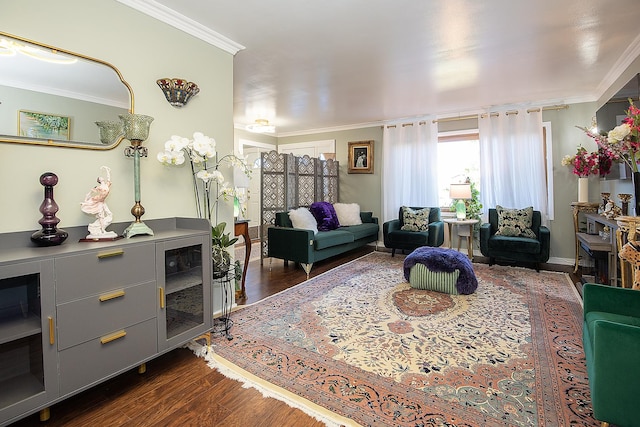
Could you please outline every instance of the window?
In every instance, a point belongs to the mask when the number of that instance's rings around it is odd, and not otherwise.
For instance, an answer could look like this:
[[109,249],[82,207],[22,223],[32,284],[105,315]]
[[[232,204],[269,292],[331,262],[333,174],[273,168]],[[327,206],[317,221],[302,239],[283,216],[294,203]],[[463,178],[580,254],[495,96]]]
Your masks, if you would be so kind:
[[438,139],[438,181],[439,205],[444,208],[449,208],[451,204],[451,200],[449,196],[449,188],[451,183],[457,183],[462,182],[468,177],[480,189],[480,153],[479,138],[477,130],[461,132],[450,132],[440,133]]

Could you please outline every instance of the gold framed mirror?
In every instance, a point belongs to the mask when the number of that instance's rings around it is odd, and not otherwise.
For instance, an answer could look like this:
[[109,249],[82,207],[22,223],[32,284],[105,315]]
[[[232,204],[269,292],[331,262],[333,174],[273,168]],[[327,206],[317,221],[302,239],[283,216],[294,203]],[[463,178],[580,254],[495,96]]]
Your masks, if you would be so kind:
[[112,128],[119,123],[119,114],[133,113],[134,101],[133,91],[117,68],[107,62],[9,34],[0,32],[0,142],[28,144],[100,150],[109,150],[117,146],[123,138],[121,132]]

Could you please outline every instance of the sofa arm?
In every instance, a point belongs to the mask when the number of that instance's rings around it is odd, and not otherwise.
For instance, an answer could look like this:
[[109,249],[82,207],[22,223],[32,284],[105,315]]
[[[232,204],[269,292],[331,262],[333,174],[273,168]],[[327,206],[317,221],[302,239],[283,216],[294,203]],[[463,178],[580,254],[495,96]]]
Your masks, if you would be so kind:
[[387,247],[391,247],[391,242],[388,241],[388,237],[387,237],[389,233],[400,230],[400,221],[397,219],[393,220],[391,220],[384,223],[383,224],[383,241],[385,246]]
[[314,233],[312,230],[283,227],[270,227],[268,230],[268,256],[300,263],[312,263],[314,259],[313,255],[314,251]]
[[637,402],[638,380],[640,369],[637,359],[640,352],[640,327],[604,320],[596,320],[589,332],[593,344],[591,360],[587,360],[592,403],[595,417],[617,425],[635,425],[640,417],[640,407]]
[[550,253],[550,230],[545,226],[540,226],[539,231],[538,240],[540,241],[541,249],[540,259],[544,259],[544,263],[549,259]]
[[434,247],[440,247],[444,242],[444,221],[437,221],[429,224],[428,229],[429,227],[428,242],[429,246]]
[[584,314],[595,311],[619,314],[629,316],[640,316],[640,291],[629,288],[621,288],[598,284],[588,283],[583,286],[583,292]]
[[479,233],[480,241],[480,248],[481,252],[484,256],[488,256],[489,250],[489,245],[488,243],[491,236],[491,223],[483,223],[480,227]]

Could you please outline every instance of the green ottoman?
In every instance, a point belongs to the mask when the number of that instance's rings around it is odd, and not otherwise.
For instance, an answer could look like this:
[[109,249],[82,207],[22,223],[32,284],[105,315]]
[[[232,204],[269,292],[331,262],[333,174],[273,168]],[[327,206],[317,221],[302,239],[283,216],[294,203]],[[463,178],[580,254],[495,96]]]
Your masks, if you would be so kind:
[[404,276],[413,288],[429,290],[452,294],[471,294],[475,292],[478,286],[472,264],[465,255],[451,249],[427,247],[419,247],[404,259]]

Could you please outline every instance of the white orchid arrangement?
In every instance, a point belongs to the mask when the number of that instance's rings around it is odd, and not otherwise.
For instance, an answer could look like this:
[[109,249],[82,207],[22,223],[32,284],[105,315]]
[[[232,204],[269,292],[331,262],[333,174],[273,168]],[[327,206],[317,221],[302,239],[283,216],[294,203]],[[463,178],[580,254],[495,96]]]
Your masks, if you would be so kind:
[[200,132],[195,132],[192,139],[173,135],[165,144],[163,152],[158,153],[157,158],[163,165],[178,166],[183,165],[188,157],[192,172],[197,212],[199,217],[211,220],[216,218],[213,214],[216,210],[218,201],[222,197],[224,201],[234,200],[237,196],[241,202],[245,202],[246,196],[228,183],[219,169],[221,165],[225,163],[234,168],[238,168],[250,178],[252,170],[248,167],[246,160],[233,154],[226,155],[218,159],[215,139],[207,136]]

